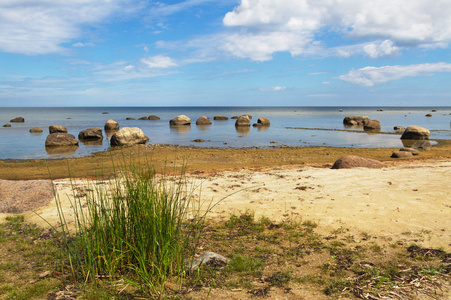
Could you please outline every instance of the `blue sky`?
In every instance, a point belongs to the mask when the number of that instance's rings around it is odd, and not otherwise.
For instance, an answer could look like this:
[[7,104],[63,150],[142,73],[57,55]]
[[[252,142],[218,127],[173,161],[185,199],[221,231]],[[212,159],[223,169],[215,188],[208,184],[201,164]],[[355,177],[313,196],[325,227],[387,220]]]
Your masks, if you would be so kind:
[[146,0],[0,0],[0,106],[279,106],[451,106],[451,1],[446,0],[219,0],[152,1]]

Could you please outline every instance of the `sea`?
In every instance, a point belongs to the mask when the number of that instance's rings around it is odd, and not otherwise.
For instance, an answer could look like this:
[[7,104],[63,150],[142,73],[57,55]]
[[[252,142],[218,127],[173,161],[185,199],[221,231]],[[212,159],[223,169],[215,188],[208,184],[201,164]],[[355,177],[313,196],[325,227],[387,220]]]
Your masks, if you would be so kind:
[[[395,133],[394,126],[404,126],[415,125],[427,128],[431,131],[431,140],[433,144],[442,139],[451,139],[451,106],[446,107],[0,107],[0,159],[22,160],[27,159],[54,159],[89,156],[93,153],[107,150],[110,146],[108,136],[104,133],[104,140],[94,143],[80,142],[78,147],[63,149],[45,147],[45,141],[48,134],[50,125],[58,125],[66,127],[68,132],[77,138],[80,131],[89,128],[98,127],[103,129],[105,123],[111,119],[119,123],[121,127],[140,127],[149,139],[148,144],[162,144],[203,147],[228,148],[314,147],[318,146],[368,148],[383,148],[404,147],[399,135]],[[347,127],[343,125],[343,119],[347,116],[366,116],[380,121],[382,127],[380,133],[366,132],[361,128]],[[256,123],[258,118],[263,117],[270,120],[270,127],[236,128],[233,116],[240,116],[245,114],[252,116],[251,124]],[[192,120],[191,126],[171,127],[168,122],[179,115],[186,115]],[[196,126],[195,121],[203,115],[211,119],[213,124],[208,126]],[[161,120],[140,120],[138,118],[155,114]],[[24,117],[25,123],[11,123],[10,120],[16,117]],[[32,127],[42,127],[43,133],[29,133]],[[219,121],[213,120],[215,116],[226,116],[229,120]],[[1,127],[5,124],[11,124],[11,127]],[[194,142],[200,138],[205,142]]]

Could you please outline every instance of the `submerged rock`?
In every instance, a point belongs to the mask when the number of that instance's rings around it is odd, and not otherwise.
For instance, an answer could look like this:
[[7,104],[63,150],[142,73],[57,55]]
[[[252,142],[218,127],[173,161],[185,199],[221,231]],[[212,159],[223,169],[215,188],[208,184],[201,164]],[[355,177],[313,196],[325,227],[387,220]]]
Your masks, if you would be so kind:
[[228,117],[224,116],[214,116],[214,120],[228,120]]

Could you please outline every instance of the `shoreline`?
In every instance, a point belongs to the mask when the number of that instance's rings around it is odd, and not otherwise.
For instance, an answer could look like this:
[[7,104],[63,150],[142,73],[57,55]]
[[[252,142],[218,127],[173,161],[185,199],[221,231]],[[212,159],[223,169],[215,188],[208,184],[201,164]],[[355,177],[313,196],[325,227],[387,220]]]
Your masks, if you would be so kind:
[[134,163],[143,163],[150,160],[153,168],[158,172],[171,170],[180,172],[180,167],[186,167],[186,173],[212,173],[225,170],[258,169],[275,167],[314,166],[330,167],[338,159],[346,155],[353,155],[378,160],[390,165],[400,163],[430,160],[451,159],[451,140],[442,140],[429,151],[421,151],[419,155],[405,159],[394,159],[389,156],[399,148],[386,148],[316,147],[292,147],[278,146],[271,148],[258,148],[254,147],[229,149],[166,145],[139,145],[98,152],[86,157],[54,159],[16,160],[0,160],[0,179],[11,180],[78,178],[101,176],[108,176],[121,162]]

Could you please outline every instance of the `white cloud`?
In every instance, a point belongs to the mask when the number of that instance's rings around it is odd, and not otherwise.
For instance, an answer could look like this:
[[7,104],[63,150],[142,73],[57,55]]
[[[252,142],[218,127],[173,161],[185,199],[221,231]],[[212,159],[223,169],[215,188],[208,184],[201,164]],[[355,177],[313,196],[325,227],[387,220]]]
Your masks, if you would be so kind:
[[75,43],[71,46],[76,47],[90,47],[94,46],[94,44],[89,42],[85,43],[79,42]]
[[150,68],[165,68],[176,67],[179,65],[173,61],[170,57],[160,55],[156,55],[158,56],[154,56],[141,59],[141,62]]
[[[328,46],[315,44],[325,32],[337,34],[342,37],[347,38],[351,45],[335,47],[333,52],[324,50],[320,52],[346,57],[351,55],[362,54],[374,58],[399,55],[401,49],[412,47],[445,47],[451,40],[451,0],[437,0],[432,2],[421,0],[374,0],[370,1],[352,0],[286,0],[282,1],[272,0],[242,0],[240,5],[224,16],[223,24],[230,28],[236,28],[240,31],[231,36],[234,41],[233,47],[227,49],[239,57],[248,57],[255,60],[265,60],[270,59],[273,53],[279,51],[287,51],[295,55],[308,52],[311,47]],[[255,54],[248,50],[250,43],[254,48]],[[289,43],[280,43],[289,39]],[[351,41],[358,41],[353,46]],[[366,40],[363,44],[358,40]]]
[[62,53],[66,50],[60,45],[81,36],[82,32],[82,26],[87,25],[93,25],[103,20],[119,8],[119,5],[122,0],[66,0],[62,1],[58,0],[37,0],[33,1],[27,0],[8,0],[0,2],[0,51],[32,55],[52,53]]
[[440,63],[433,63],[410,65],[402,66],[398,65],[378,67],[366,67],[356,70],[352,70],[347,74],[339,76],[338,79],[355,84],[366,86],[373,86],[374,84],[387,82],[401,79],[405,77],[428,76],[434,75],[435,73],[451,72],[451,64],[442,62]]
[[259,89],[260,91],[269,92],[276,92],[283,91],[287,89],[287,87],[276,86],[274,87],[263,87]]

